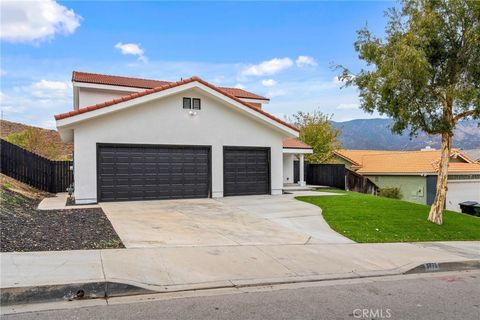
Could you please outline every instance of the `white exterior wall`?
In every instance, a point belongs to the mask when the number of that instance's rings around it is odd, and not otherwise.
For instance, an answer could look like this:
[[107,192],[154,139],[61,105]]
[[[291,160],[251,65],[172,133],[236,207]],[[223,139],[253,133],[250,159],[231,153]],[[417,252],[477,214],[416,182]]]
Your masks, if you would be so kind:
[[88,88],[78,87],[79,92],[78,99],[79,107],[81,108],[90,106],[124,96],[125,96],[138,91],[139,90],[126,91],[108,90],[102,89]]
[[295,155],[293,154],[283,154],[283,183],[294,183],[294,161]]
[[448,189],[446,199],[446,209],[454,211],[461,212],[460,208],[459,203],[467,201],[473,201],[480,202],[480,180],[476,179],[470,180],[448,180]]
[[[233,106],[217,99],[197,89],[190,89],[181,93],[139,105],[85,121],[74,124],[74,160],[75,198],[78,203],[88,203],[97,201],[97,186],[96,143],[162,144],[185,145],[202,145],[211,146],[212,172],[212,197],[223,197],[223,146],[248,146],[271,147],[271,194],[282,194],[282,175],[283,160],[282,153],[282,141],[286,134],[238,110]],[[182,97],[196,97],[201,98],[202,108],[196,116],[189,115],[189,110],[182,109]]]

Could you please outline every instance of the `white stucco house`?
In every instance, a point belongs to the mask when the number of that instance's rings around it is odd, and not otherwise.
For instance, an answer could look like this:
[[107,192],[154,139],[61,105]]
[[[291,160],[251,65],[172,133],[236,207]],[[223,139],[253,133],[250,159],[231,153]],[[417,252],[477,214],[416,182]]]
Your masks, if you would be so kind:
[[[74,166],[75,202],[81,204],[109,201],[187,198],[217,197],[258,194],[281,194],[284,184],[293,183],[294,160],[299,159],[302,166],[305,154],[312,153],[312,148],[298,140],[298,129],[264,111],[261,106],[270,100],[242,89],[217,87],[197,77],[171,82],[114,76],[80,72],[73,72],[74,107],[72,111],[56,115],[56,124],[63,141],[74,143]],[[305,184],[302,169],[299,184]]]

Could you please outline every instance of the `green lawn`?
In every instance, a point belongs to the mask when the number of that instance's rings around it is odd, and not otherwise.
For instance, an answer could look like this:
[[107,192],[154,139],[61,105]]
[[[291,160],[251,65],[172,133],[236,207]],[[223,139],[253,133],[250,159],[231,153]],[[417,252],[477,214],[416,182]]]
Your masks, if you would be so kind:
[[319,196],[301,196],[296,199],[317,205],[322,208],[323,215],[332,229],[357,242],[363,243],[380,242],[438,241],[445,240],[480,240],[480,218],[445,210],[443,218],[443,225],[439,226],[427,221],[429,206],[416,204],[399,200],[373,196],[354,192],[334,191],[345,195]]

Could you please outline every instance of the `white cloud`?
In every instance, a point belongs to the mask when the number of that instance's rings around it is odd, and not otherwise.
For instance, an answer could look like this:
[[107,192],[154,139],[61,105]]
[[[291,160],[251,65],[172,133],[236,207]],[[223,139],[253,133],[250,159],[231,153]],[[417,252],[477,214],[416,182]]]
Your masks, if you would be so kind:
[[53,81],[44,79],[27,85],[13,87],[7,92],[0,93],[0,103],[5,119],[49,128],[54,128],[53,116],[55,114],[72,110],[72,87],[70,81]]
[[345,84],[345,82],[341,80],[340,80],[338,76],[334,76],[330,82],[325,82],[321,83],[319,87],[324,90],[329,89],[341,89]]
[[247,88],[242,84],[239,83],[235,85],[234,88],[241,89],[243,90]]
[[52,117],[48,117],[50,118],[45,118],[40,122],[39,126],[45,128],[52,129],[56,129],[56,122],[54,118]]
[[120,52],[124,55],[133,55],[138,57],[138,59],[144,62],[147,62],[147,57],[143,54],[145,53],[143,47],[142,49],[140,44],[130,43],[124,43],[120,42],[115,45],[115,48],[120,50]]
[[59,100],[68,101],[71,95],[72,90],[72,86],[70,81],[51,81],[42,79],[42,80],[36,82],[29,86],[20,87],[14,88],[18,91],[25,93],[27,96],[30,95],[34,98],[42,99],[40,101],[50,102],[55,99]]
[[338,85],[342,85],[345,83],[337,76],[335,76],[332,81],[334,84]]
[[58,90],[62,91],[67,89],[72,88],[71,82],[69,81],[51,81],[42,79],[38,82],[34,83],[31,87],[38,90]]
[[0,103],[2,114],[19,114],[24,113],[25,109],[25,106],[21,103],[17,103],[16,99],[2,92],[0,92]]
[[273,79],[265,79],[261,81],[262,85],[266,87],[272,87],[276,85],[277,83],[278,82]]
[[[147,64],[137,60],[135,56],[129,56],[133,59],[111,61],[99,59],[98,61],[86,61],[84,69],[93,70],[107,74],[118,74],[118,70],[127,70],[126,65],[133,62],[137,63],[136,69],[129,71],[126,75],[136,77],[174,81],[196,75],[202,78],[211,80],[220,75],[225,76],[222,86],[242,88],[261,95],[272,97],[270,103],[264,105],[265,111],[276,114],[290,115],[300,110],[308,112],[321,108],[322,112],[329,114],[334,114],[333,119],[338,120],[348,118],[365,118],[378,117],[378,114],[369,115],[361,109],[336,109],[341,104],[360,104],[356,88],[350,87],[341,90],[333,72],[320,66],[306,73],[304,69],[292,67],[277,75],[273,76],[238,78],[242,70],[246,67],[244,63],[210,63],[198,61],[174,61],[150,60]],[[4,112],[5,119],[36,125],[48,126],[48,120],[56,114],[72,110],[72,88],[67,87],[70,71],[66,66],[70,65],[71,61],[60,58],[45,64],[43,59],[34,57],[14,56],[0,66],[9,73],[3,78],[1,91],[9,96],[8,103],[9,109]],[[264,87],[260,81],[271,78],[279,82],[274,87]],[[52,93],[46,93],[48,87]],[[112,47],[116,42],[111,45],[111,49],[116,50]],[[32,69],[31,65],[38,66]],[[5,110],[3,102],[1,107]],[[49,82],[61,82],[52,84]],[[29,81],[25,79],[35,79]]]
[[277,73],[289,68],[294,65],[290,58],[286,57],[287,58],[274,58],[270,60],[261,62],[261,63],[256,65],[252,65],[246,68],[242,71],[242,75],[247,76],[261,76],[277,74]]
[[209,81],[217,85],[219,85],[225,82],[226,79],[225,76],[221,75],[217,76],[216,76],[212,79]]
[[342,80],[337,76],[335,76],[332,81],[333,83],[339,87],[346,85],[346,81]]
[[298,56],[295,62],[298,67],[304,67],[309,66],[314,67],[318,65],[318,64],[314,58],[309,56]]
[[69,9],[53,0],[31,1],[2,0],[0,3],[2,15],[0,39],[11,42],[29,42],[38,43],[42,41],[53,39],[56,34],[69,35],[73,33],[80,26],[80,22],[82,18],[71,9]]
[[359,109],[359,104],[357,103],[341,103],[337,105],[336,109],[341,110],[352,110]]
[[277,89],[275,90],[271,90],[268,92],[267,92],[266,96],[269,98],[277,97],[286,95],[288,93],[285,90],[281,89]]

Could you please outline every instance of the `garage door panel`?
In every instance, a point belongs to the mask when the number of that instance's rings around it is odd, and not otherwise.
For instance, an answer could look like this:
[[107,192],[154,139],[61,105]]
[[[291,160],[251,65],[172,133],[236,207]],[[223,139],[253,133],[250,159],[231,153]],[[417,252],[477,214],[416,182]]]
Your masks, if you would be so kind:
[[459,203],[467,201],[473,201],[480,202],[480,180],[476,179],[470,180],[460,180],[462,181],[454,180],[448,181],[448,188],[446,200],[446,209],[459,212],[461,211]]
[[110,146],[99,145],[98,150],[98,187],[99,201],[141,200],[150,199],[164,199],[208,197],[210,190],[210,151],[208,147],[197,147],[181,146],[177,147],[165,146],[140,146],[142,147],[120,145]]
[[241,195],[266,194],[270,193],[270,175],[269,148],[228,147],[224,147],[224,196]]

